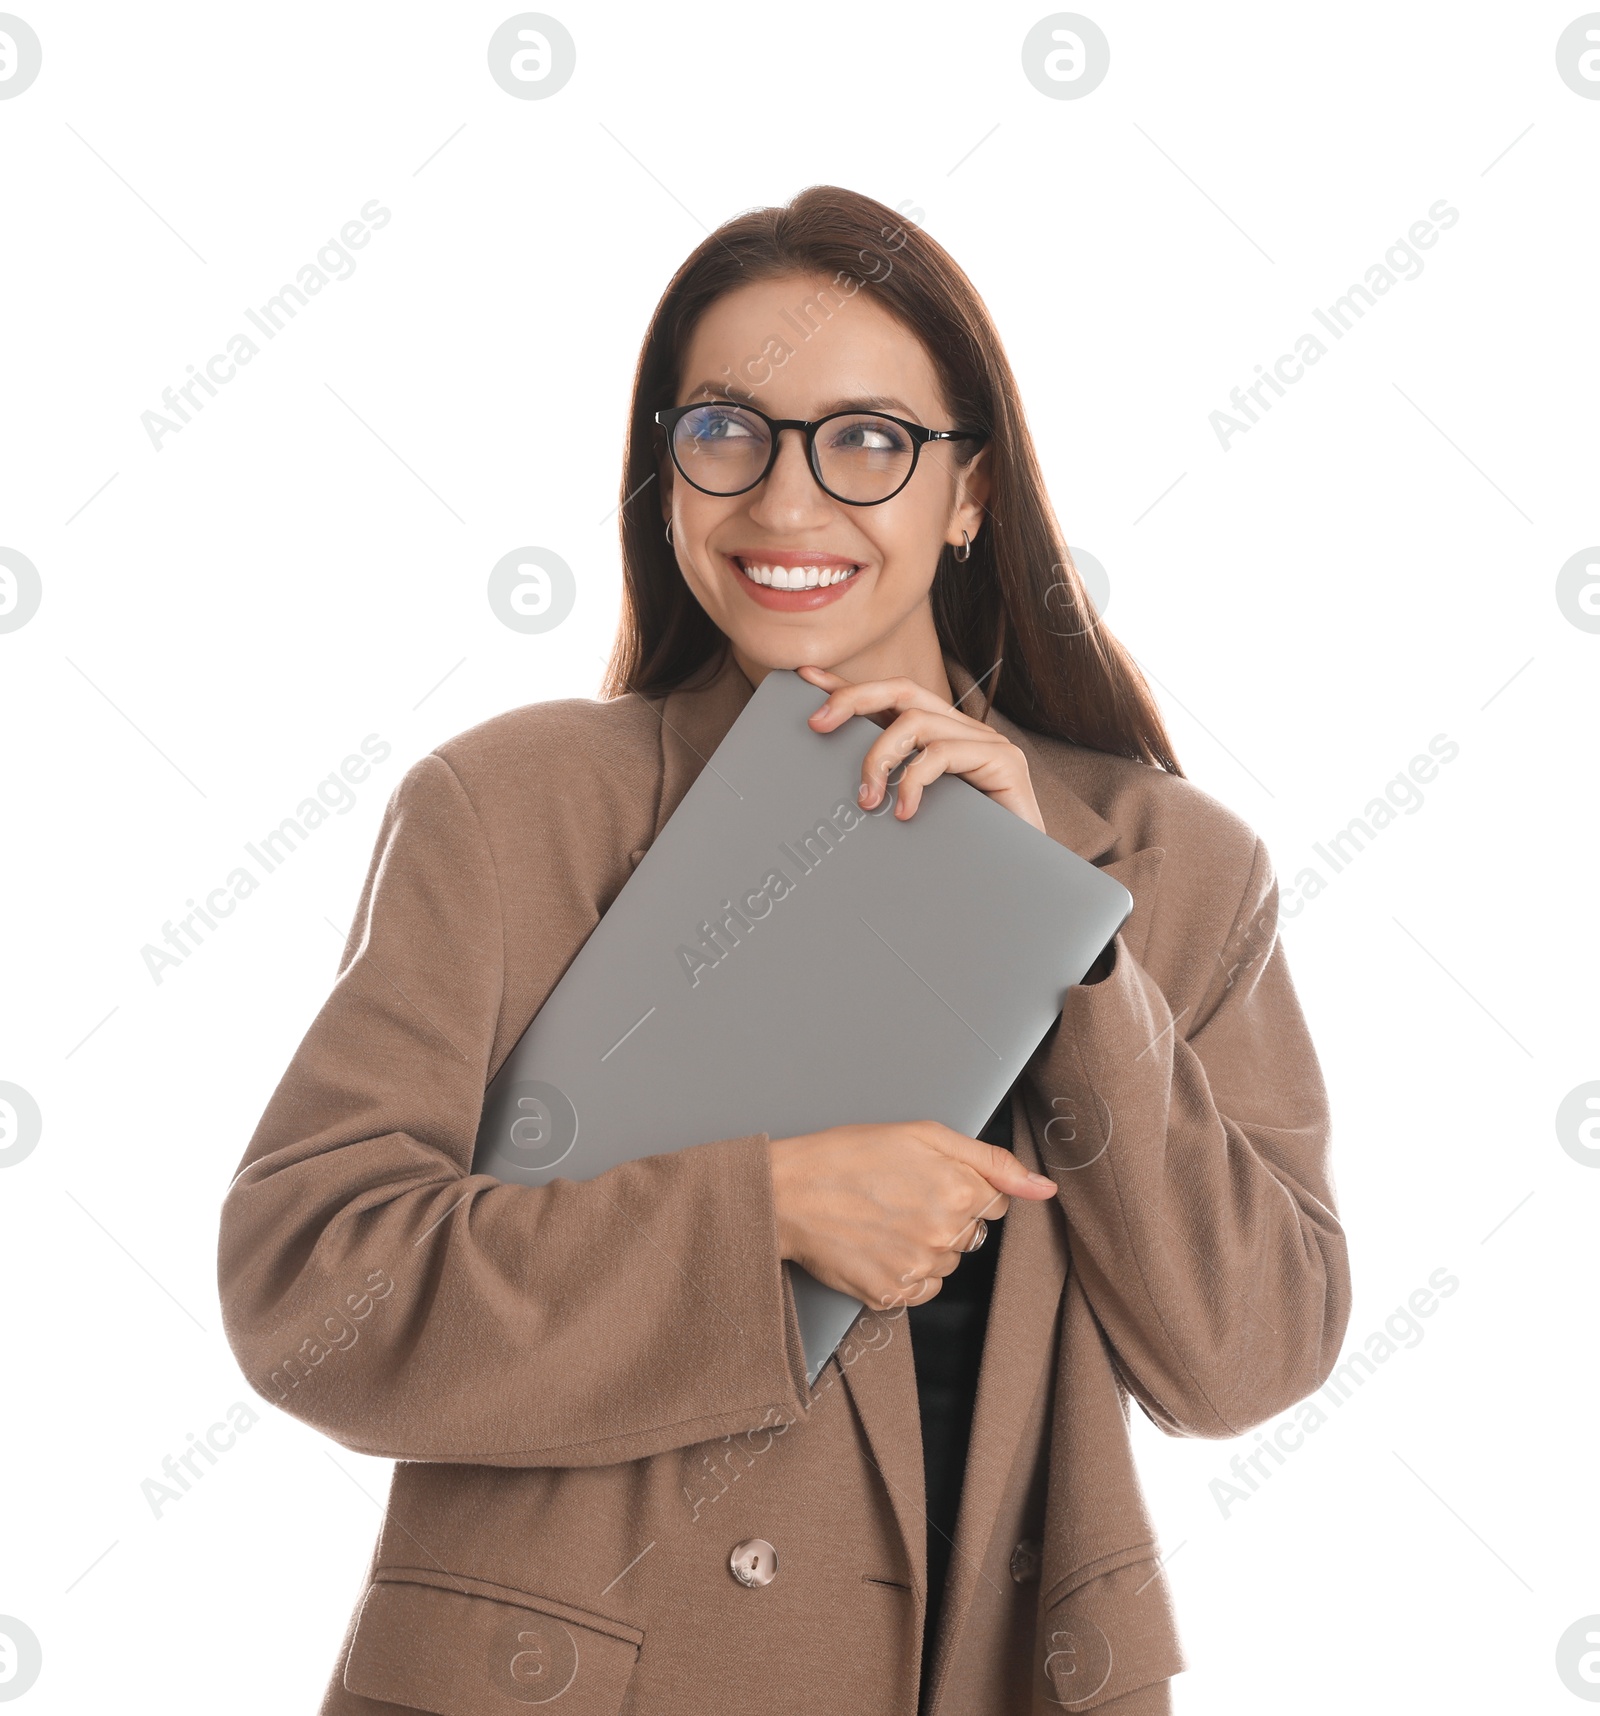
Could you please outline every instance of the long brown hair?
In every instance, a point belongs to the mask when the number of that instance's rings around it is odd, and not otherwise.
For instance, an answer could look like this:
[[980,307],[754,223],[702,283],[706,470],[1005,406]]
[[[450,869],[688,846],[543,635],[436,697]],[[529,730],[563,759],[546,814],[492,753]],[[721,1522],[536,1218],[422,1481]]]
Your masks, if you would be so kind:
[[[869,284],[884,307],[921,340],[936,368],[956,424],[986,430],[991,487],[986,523],[963,563],[945,546],[932,583],[931,602],[941,649],[981,681],[992,705],[1021,727],[1182,774],[1155,700],[1133,659],[1101,622],[1087,596],[1049,501],[1010,365],[986,308],[964,272],[938,243],[877,200],[834,186],[811,186],[785,205],[751,210],[726,222],[693,251],[667,286],[646,332],[635,377],[619,510],[624,576],[623,608],[602,695],[657,694],[691,682],[720,665],[728,642],[696,600],[664,535],[655,484],[664,443],[653,413],[675,403],[682,355],[700,317],[720,295],[743,284],[784,276],[829,276],[835,304]],[[824,290],[805,308],[831,315]]]

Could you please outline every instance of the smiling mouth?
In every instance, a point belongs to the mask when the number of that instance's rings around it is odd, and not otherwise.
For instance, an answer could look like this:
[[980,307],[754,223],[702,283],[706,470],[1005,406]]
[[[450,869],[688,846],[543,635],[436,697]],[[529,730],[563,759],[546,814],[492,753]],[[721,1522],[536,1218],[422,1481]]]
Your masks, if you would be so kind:
[[832,562],[793,564],[781,559],[764,560],[756,556],[731,556],[733,563],[746,579],[765,588],[781,590],[800,590],[826,588],[846,582],[861,570],[859,563],[841,560]]

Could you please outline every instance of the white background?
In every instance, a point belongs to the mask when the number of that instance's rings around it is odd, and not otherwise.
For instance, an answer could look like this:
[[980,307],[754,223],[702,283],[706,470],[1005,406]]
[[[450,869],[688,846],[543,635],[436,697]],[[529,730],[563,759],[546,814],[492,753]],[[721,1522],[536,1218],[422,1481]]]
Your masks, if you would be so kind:
[[[0,541],[39,568],[42,606],[0,643],[4,760],[3,1079],[29,1091],[44,1115],[39,1147],[0,1175],[0,1301],[5,1307],[0,1606],[43,1641],[27,1716],[105,1707],[278,1713],[314,1709],[360,1585],[388,1474],[257,1401],[222,1340],[214,1280],[217,1206],[261,1110],[330,984],[385,798],[412,759],[502,709],[596,690],[617,614],[619,450],[637,342],[670,272],[716,222],[823,180],[901,205],[967,268],[1007,341],[1068,538],[1109,571],[1108,622],[1153,679],[1187,773],[1263,833],[1285,885],[1439,733],[1460,745],[1425,795],[1282,928],[1334,1102],[1336,1183],[1353,1250],[1355,1347],[1439,1268],[1460,1281],[1423,1330],[1226,1518],[1210,1486],[1254,1446],[1136,1434],[1192,1666],[1174,1685],[1180,1712],[1563,1711],[1581,1704],[1556,1675],[1557,1639],[1600,1605],[1594,1474],[1595,1233],[1600,1175],[1559,1146],[1557,1104],[1600,1072],[1594,995],[1595,681],[1600,642],[1558,606],[1557,569],[1596,541],[1595,187],[1600,111],[1556,76],[1567,7],[1090,5],[1112,48],[1106,81],[1082,100],[1049,100],[1021,72],[1036,6],[598,7],[554,0],[579,54],[572,82],[548,100],[513,100],[487,74],[486,45],[506,8],[58,6],[18,0],[45,50],[38,82],[0,107],[4,328]],[[373,732],[394,748],[357,796],[158,986],[140,953]],[[334,283],[158,453],[140,421],[374,197],[393,217]],[[1223,451],[1208,421],[1443,197],[1460,220],[1272,412]],[[577,609],[548,636],[509,631],[486,602],[489,567],[519,544],[553,548],[577,573]],[[182,1500],[154,1516],[140,1485],[239,1400],[259,1419]]]

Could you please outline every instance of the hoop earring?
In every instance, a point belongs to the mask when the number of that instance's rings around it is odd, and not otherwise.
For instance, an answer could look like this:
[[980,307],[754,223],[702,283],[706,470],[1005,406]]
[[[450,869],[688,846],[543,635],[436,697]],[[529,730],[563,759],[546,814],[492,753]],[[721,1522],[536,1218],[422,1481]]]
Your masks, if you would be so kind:
[[967,532],[963,529],[963,546],[959,549],[953,549],[953,558],[959,562],[965,562],[970,559],[971,549],[971,541]]
[[665,536],[669,545],[673,545],[672,528],[672,524],[670,520],[666,524]]

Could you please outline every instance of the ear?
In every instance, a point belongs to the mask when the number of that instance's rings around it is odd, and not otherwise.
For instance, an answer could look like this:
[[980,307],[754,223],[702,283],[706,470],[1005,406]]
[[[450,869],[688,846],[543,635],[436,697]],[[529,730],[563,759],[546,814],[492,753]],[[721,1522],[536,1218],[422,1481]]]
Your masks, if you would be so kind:
[[987,515],[987,506],[992,487],[989,466],[989,448],[986,444],[972,460],[958,470],[954,507],[951,519],[952,540],[958,546],[962,530],[975,540]]

